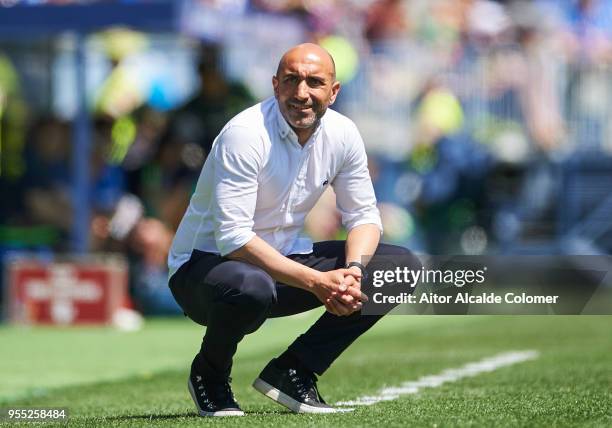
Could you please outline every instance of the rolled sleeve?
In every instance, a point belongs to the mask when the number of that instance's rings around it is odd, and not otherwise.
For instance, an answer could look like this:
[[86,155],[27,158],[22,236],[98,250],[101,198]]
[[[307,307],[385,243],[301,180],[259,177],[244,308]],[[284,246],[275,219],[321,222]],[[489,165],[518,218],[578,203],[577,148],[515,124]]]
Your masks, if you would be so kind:
[[341,214],[343,226],[349,231],[355,227],[364,224],[374,224],[380,229],[381,235],[383,229],[379,211],[376,204],[376,199],[370,175],[367,166],[367,158],[363,141],[355,125],[351,123],[346,138],[346,155],[342,168],[332,183],[336,196],[337,206]]
[[253,226],[258,187],[258,176],[261,163],[260,154],[256,146],[256,142],[245,127],[231,127],[221,134],[212,152],[214,167],[214,184],[212,200],[215,226],[214,233],[217,248],[222,256],[226,255],[242,247],[254,237]]

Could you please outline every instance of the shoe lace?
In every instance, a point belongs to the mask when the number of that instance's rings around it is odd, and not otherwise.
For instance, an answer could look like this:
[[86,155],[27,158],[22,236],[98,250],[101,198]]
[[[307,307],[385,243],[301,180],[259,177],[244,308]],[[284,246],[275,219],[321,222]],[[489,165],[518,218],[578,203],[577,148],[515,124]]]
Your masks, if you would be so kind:
[[226,381],[213,384],[215,386],[213,388],[215,392],[219,398],[229,398],[233,401],[234,397],[231,388],[230,384],[232,380],[233,379],[229,378]]
[[[231,402],[235,401],[233,393],[231,387],[232,378],[228,377],[227,379],[223,381],[207,382],[203,381],[202,384],[203,388],[208,396],[214,401]],[[201,394],[204,395],[204,392]]]
[[320,395],[317,386],[318,377],[313,372],[303,373],[305,372],[300,373],[296,370],[292,369],[290,372],[290,377],[292,384],[293,382],[297,391],[300,395],[305,396],[311,399],[321,401],[319,402],[325,403],[325,402]]

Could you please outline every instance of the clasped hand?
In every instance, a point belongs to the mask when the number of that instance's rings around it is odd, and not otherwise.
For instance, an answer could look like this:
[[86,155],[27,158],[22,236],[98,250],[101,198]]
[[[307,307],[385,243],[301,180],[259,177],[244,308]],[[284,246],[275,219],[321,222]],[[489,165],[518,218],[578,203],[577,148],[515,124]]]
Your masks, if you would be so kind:
[[351,268],[347,269],[338,269],[326,272],[321,272],[319,280],[312,290],[312,291],[325,306],[328,312],[338,316],[346,316],[360,310],[363,302],[367,301],[368,297],[361,291],[361,271],[357,268]]

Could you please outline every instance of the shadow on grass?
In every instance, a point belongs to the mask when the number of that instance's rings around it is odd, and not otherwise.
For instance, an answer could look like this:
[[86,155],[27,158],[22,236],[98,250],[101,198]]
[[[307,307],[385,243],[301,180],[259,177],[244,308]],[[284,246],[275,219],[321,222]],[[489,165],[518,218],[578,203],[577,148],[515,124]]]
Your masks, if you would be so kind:
[[[169,420],[181,418],[203,418],[194,412],[180,412],[182,413],[164,414],[151,414],[129,415],[121,415],[104,418],[110,421],[114,420],[118,421],[139,420]],[[271,411],[261,410],[259,411],[245,411],[245,416],[254,415],[266,416],[277,415],[284,415],[295,414],[288,410],[279,410]]]
[[111,420],[161,420],[183,418],[191,418],[198,417],[198,415],[192,412],[181,412],[183,413],[167,414],[152,414],[130,415],[123,415],[108,417],[104,419]]

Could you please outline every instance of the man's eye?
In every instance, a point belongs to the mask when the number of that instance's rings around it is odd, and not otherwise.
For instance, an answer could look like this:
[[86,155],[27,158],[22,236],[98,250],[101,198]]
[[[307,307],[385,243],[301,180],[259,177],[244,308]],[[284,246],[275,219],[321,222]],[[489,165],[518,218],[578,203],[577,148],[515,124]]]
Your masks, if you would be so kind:
[[324,82],[318,79],[309,79],[308,84],[309,82],[309,86],[314,87],[318,87],[324,84]]
[[293,83],[297,81],[297,76],[287,76],[285,79],[286,83],[287,82]]

